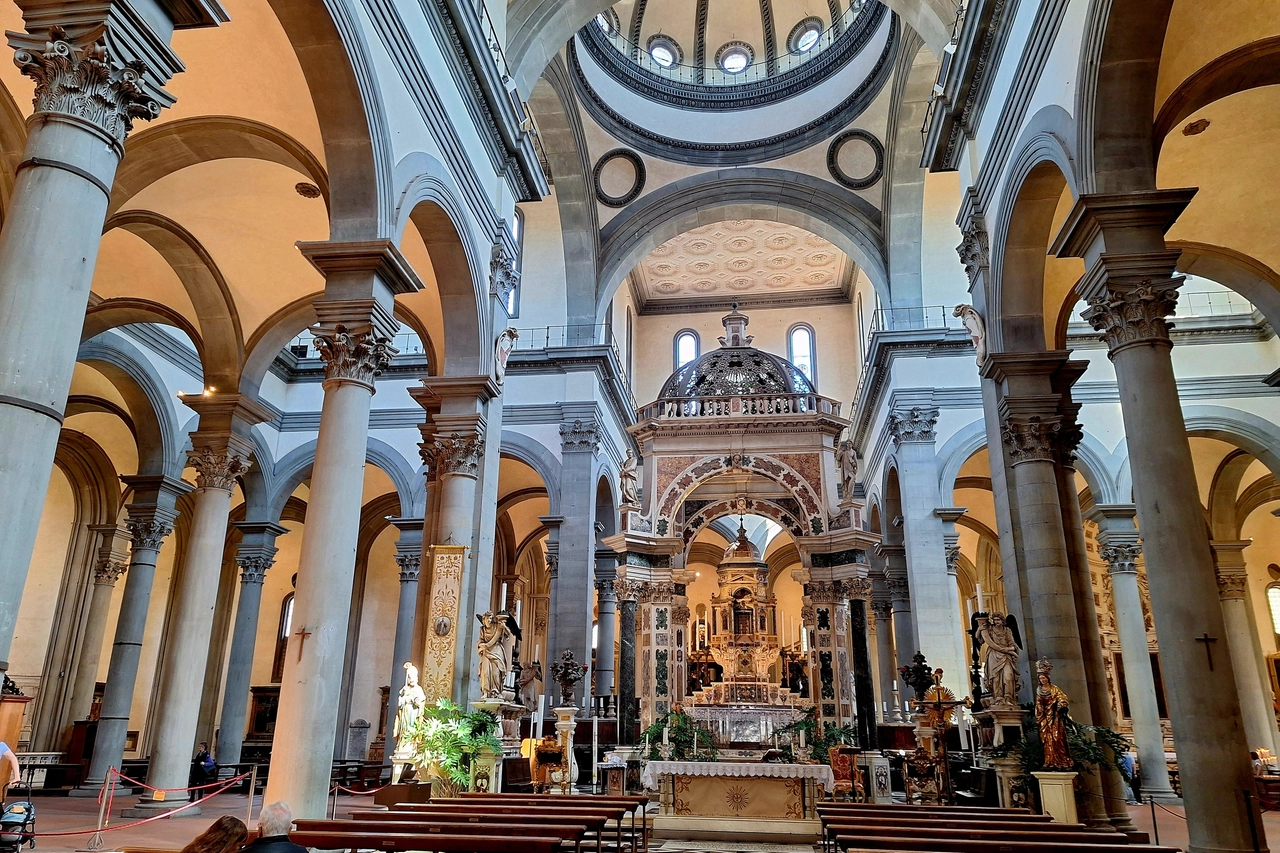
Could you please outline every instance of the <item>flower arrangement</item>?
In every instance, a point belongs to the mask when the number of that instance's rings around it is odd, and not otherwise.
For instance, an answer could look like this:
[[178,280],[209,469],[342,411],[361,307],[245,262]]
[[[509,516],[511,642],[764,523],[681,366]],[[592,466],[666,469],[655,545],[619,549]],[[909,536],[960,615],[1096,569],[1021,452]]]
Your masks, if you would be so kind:
[[[833,747],[855,744],[857,736],[852,726],[823,725],[818,719],[816,708],[807,708],[803,717],[777,730],[779,734],[797,734],[803,731],[811,760],[821,764],[830,764],[830,751]],[[789,745],[783,749],[788,758],[794,758]]]
[[695,753],[695,743],[698,758],[715,759],[718,755],[712,735],[709,731],[697,726],[693,718],[679,710],[674,710],[658,719],[640,734],[650,745],[648,760],[660,760],[664,730],[666,730],[667,742],[671,748],[671,759],[676,761],[691,760]]

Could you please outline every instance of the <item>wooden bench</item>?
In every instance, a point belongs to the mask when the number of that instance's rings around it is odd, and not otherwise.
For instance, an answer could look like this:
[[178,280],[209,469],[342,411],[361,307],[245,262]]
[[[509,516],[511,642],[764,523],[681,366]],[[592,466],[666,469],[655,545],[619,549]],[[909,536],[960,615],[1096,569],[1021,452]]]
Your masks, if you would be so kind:
[[500,814],[478,808],[471,811],[452,811],[434,814],[417,811],[352,811],[351,815],[352,821],[369,822],[382,824],[395,823],[426,824],[449,823],[465,823],[475,825],[505,828],[510,825],[528,825],[554,827],[567,826],[581,826],[585,828],[584,841],[594,843],[597,853],[603,853],[604,845],[603,840],[610,823],[609,816],[578,813],[566,815],[538,813],[534,811]]
[[901,817],[916,816],[941,815],[951,819],[982,820],[992,819],[1012,820],[1051,821],[1051,817],[1047,815],[1035,814],[1026,809],[1010,809],[978,807],[844,803],[824,802],[816,805],[819,813],[865,814],[888,813]]
[[396,804],[395,811],[437,814],[479,813],[483,815],[500,814],[521,816],[533,814],[548,815],[564,818],[570,818],[586,814],[594,814],[605,817],[617,826],[616,849],[624,852],[629,846],[624,839],[623,817],[632,809],[625,805],[578,803],[581,798],[559,798],[565,800],[572,799],[576,802],[524,803],[459,801],[455,802],[435,801],[425,804]]
[[[646,811],[650,798],[645,795],[583,795],[579,799],[591,804],[623,805],[631,807],[631,825],[633,842],[636,840],[636,823],[638,818],[641,824],[641,830],[639,834],[640,850],[648,850],[649,826]],[[540,795],[508,793],[494,793],[466,792],[455,798],[434,798],[433,802],[447,803],[456,802],[494,802],[510,804],[531,804],[535,805],[556,804],[555,795],[544,794]]]
[[313,832],[362,833],[380,836],[389,834],[400,835],[450,835],[463,836],[558,837],[562,842],[562,849],[567,846],[571,850],[580,851],[582,841],[587,831],[585,825],[506,824],[498,826],[490,824],[454,822],[335,820],[301,819],[293,823],[298,832]]
[[561,838],[550,836],[450,835],[423,833],[410,834],[344,833],[331,831],[315,832],[294,831],[289,834],[290,841],[305,847],[326,850],[428,851],[432,853],[559,853]]
[[[1082,824],[1067,824],[1006,820],[984,821],[941,819],[937,817],[910,817],[822,815],[824,849],[830,849],[837,835],[852,835],[889,836],[909,832],[919,837],[938,837],[935,831],[989,832],[1001,837],[1023,837],[1024,833],[1038,834],[1049,832],[1082,842],[1091,842],[1096,831]],[[1106,841],[1115,840],[1115,834],[1096,832]]]

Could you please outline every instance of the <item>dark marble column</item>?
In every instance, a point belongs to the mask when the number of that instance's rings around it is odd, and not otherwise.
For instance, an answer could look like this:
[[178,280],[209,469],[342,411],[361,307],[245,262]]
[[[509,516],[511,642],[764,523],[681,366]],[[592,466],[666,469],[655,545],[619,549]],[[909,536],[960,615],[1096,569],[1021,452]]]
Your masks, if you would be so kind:
[[616,585],[618,600],[618,625],[620,648],[618,680],[618,739],[620,744],[634,744],[637,719],[635,703],[636,691],[636,661],[637,599],[631,584],[620,580]]
[[877,741],[875,698],[868,644],[867,601],[860,597],[853,597],[849,603],[850,625],[850,639],[852,650],[855,698],[855,728],[858,734],[858,745],[864,749],[874,749]]

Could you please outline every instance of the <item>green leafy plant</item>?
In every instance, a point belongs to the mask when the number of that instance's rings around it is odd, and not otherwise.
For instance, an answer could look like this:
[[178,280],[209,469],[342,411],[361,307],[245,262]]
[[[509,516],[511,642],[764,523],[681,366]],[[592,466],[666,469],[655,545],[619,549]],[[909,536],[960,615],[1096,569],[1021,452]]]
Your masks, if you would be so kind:
[[471,755],[484,748],[500,754],[503,746],[497,737],[498,721],[493,714],[483,711],[468,712],[446,699],[440,699],[432,706],[427,706],[407,735],[421,776],[433,772],[455,785],[465,788],[469,783]]
[[711,733],[697,726],[692,717],[679,711],[675,711],[662,716],[640,734],[642,738],[647,738],[650,745],[648,760],[660,760],[663,731],[669,728],[668,737],[671,748],[671,759],[679,761],[692,759],[696,742],[698,757],[713,760],[719,755]]
[[[811,759],[819,763],[830,764],[830,750],[834,747],[855,744],[857,736],[852,726],[822,725],[818,719],[816,708],[809,708],[803,717],[777,730],[779,734],[788,734],[797,735],[803,731]],[[793,757],[789,746],[783,750],[789,759]]]
[[[1133,748],[1133,742],[1108,727],[1079,724],[1068,716],[1066,721],[1068,747],[1076,772],[1094,774],[1096,767],[1108,771],[1116,768],[1127,783],[1132,781],[1123,764],[1116,761],[1115,757]],[[991,750],[990,757],[1017,757],[1024,775],[1017,777],[1029,786],[1031,779],[1030,774],[1044,768],[1044,749],[1038,733],[1038,726],[1030,705],[1024,705],[1023,739],[1015,743],[1007,742]]]

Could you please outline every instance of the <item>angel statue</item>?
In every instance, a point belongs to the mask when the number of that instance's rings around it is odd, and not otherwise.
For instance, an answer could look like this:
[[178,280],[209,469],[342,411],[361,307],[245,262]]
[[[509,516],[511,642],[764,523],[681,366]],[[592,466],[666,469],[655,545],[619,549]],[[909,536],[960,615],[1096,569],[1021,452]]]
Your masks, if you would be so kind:
[[426,703],[426,695],[418,680],[418,670],[410,661],[403,664],[406,673],[404,686],[400,689],[397,700],[397,709],[393,724],[392,736],[397,740],[392,757],[392,784],[398,783],[406,764],[414,762],[415,758],[411,744],[406,736],[419,721]]
[[507,615],[488,612],[476,616],[481,625],[477,647],[479,659],[479,679],[482,696],[486,699],[501,699],[504,687],[513,662],[513,651],[516,639],[507,623]]
[[992,612],[987,618],[978,617],[974,638],[979,644],[979,661],[983,667],[983,680],[986,691],[990,694],[985,704],[989,708],[1017,708],[1021,682],[1018,670],[1018,659],[1021,649],[1015,621],[999,612]]
[[1074,769],[1074,762],[1070,754],[1067,739],[1067,725],[1070,700],[1063,691],[1052,683],[1050,674],[1053,664],[1046,658],[1042,658],[1037,665],[1038,686],[1035,702],[1035,715],[1044,752],[1044,770],[1067,771]]

